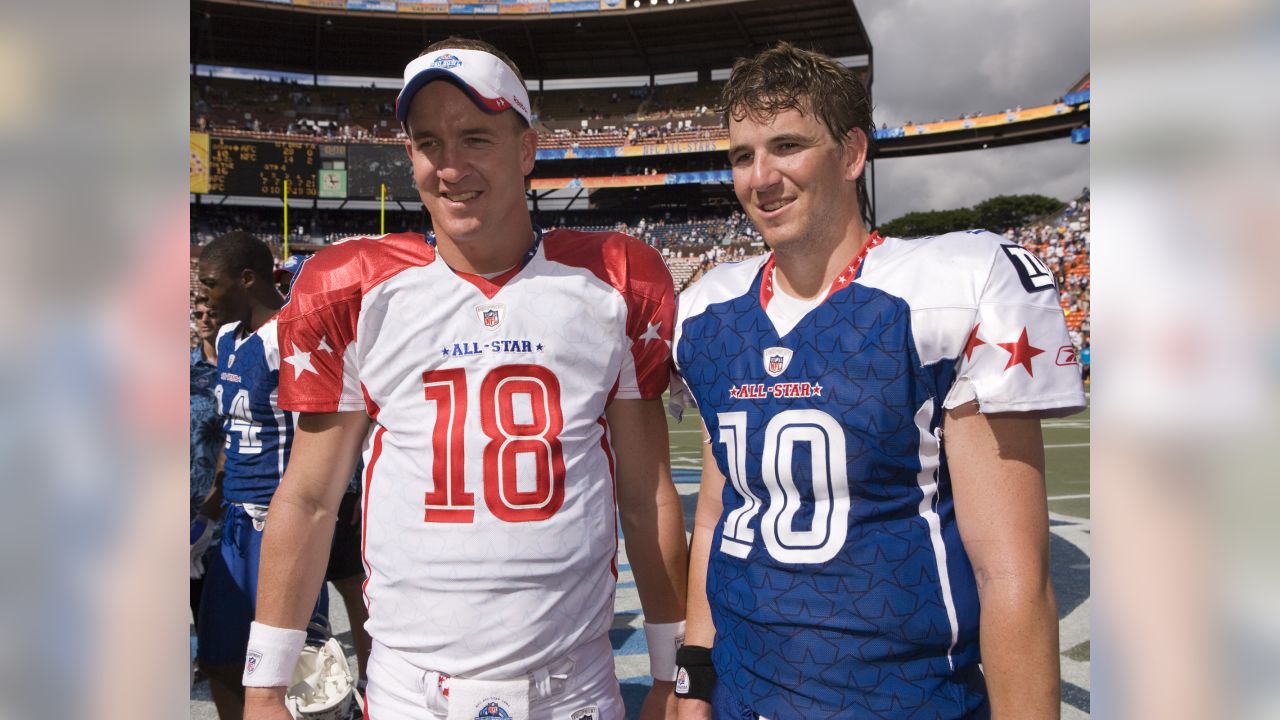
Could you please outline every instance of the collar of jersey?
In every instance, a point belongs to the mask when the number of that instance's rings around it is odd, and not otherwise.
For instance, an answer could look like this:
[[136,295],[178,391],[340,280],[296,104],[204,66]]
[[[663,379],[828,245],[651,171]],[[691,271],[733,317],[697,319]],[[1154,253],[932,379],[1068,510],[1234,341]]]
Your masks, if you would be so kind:
[[[460,278],[470,283],[490,299],[512,278],[527,266],[536,255],[541,243],[543,231],[536,223],[533,227],[533,241],[520,262],[509,270],[495,277],[487,278],[481,275],[465,272],[450,268],[453,273]],[[438,246],[434,232],[426,231],[424,234],[426,242],[434,249]]]
[[[883,243],[884,239],[877,231],[873,231],[862,248],[849,264],[833,281],[823,298],[823,302],[833,294],[846,287],[860,276],[864,260],[871,249]],[[760,285],[760,300],[761,308],[766,310],[775,293],[773,277],[774,273],[775,255],[771,253],[763,267]]]

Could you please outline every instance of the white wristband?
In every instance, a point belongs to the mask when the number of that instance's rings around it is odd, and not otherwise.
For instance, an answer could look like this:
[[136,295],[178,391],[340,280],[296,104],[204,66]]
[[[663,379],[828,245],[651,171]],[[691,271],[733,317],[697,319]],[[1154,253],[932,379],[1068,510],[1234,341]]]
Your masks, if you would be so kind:
[[279,628],[255,622],[251,625],[244,670],[241,684],[246,687],[289,687],[292,683],[293,673],[306,639],[306,630]]
[[676,655],[679,647],[683,645],[685,633],[685,620],[676,623],[654,624],[645,622],[644,626],[650,663],[650,673],[654,679],[664,681],[675,681],[677,673]]

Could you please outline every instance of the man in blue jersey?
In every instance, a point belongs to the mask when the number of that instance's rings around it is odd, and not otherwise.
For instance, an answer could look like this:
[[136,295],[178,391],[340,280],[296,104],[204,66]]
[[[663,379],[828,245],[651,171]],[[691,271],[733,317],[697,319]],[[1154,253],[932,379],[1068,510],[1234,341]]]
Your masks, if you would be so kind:
[[[225,419],[224,469],[222,493],[226,511],[220,545],[206,572],[198,626],[198,662],[210,678],[213,698],[222,720],[242,717],[245,692],[240,683],[256,595],[260,546],[271,500],[287,465],[294,428],[294,415],[277,407],[280,360],[274,317],[284,302],[272,281],[273,258],[266,244],[251,235],[238,231],[219,236],[202,250],[197,276],[207,295],[207,305],[224,324],[216,337],[217,373],[214,393],[218,410]],[[321,622],[327,613],[327,597],[322,587],[315,611]]]
[[680,650],[677,693],[684,718],[1047,718],[1059,715],[1056,611],[1048,564],[1048,530],[1040,417],[1076,412],[1085,402],[1052,276],[1036,256],[984,230],[903,241],[868,232],[863,171],[872,133],[870,98],[854,73],[826,57],[783,44],[736,64],[722,96],[730,133],[729,155],[737,198],[773,252],[760,258],[719,266],[681,295],[673,350],[679,370],[706,426],[703,475],[691,552],[686,646]]

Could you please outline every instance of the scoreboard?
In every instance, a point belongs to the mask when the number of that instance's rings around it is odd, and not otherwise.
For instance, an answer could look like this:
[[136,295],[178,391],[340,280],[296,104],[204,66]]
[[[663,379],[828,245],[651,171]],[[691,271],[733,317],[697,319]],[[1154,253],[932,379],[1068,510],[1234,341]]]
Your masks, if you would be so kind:
[[333,198],[360,200],[379,200],[385,184],[387,201],[418,201],[419,196],[413,184],[412,167],[401,144],[359,144],[277,141],[215,136],[192,132],[191,192],[219,195],[282,197],[284,179],[289,181],[289,197],[298,199]]
[[280,196],[283,192],[283,180],[289,180],[289,197],[317,198],[317,176],[320,169],[317,144],[303,142],[246,140],[214,136],[209,139],[209,192],[215,194]]

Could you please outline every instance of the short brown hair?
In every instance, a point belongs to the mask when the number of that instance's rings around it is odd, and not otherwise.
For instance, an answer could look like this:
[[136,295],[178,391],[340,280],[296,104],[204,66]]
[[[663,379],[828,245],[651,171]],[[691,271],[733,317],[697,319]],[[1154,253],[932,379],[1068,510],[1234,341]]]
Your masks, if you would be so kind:
[[[741,58],[736,61],[721,96],[721,111],[727,121],[741,121],[747,117],[767,122],[780,112],[792,109],[804,114],[811,113],[824,124],[838,143],[844,143],[847,133],[853,129],[861,130],[866,139],[868,160],[872,153],[873,130],[871,101],[866,87],[856,73],[823,54],[798,48],[786,42],[780,43],[752,58]],[[860,210],[865,221],[870,225],[870,210],[864,172],[856,182]]]

